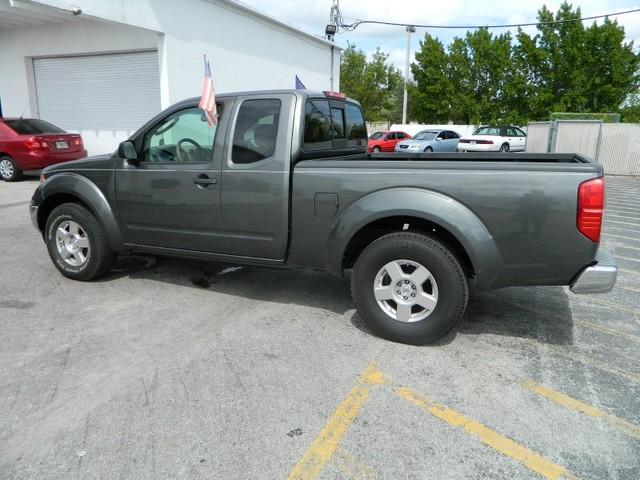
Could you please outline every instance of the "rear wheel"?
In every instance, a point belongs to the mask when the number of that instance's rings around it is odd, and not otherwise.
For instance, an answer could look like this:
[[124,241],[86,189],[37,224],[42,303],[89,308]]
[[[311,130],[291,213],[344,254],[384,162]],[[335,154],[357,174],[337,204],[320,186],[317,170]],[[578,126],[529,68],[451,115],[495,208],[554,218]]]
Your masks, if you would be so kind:
[[5,181],[10,182],[18,180],[22,177],[22,172],[17,166],[15,162],[11,157],[7,156],[0,156],[0,177]]
[[86,281],[96,278],[108,273],[115,259],[115,254],[108,245],[106,234],[102,226],[91,212],[84,207],[74,203],[65,203],[55,208],[47,219],[45,230],[45,236],[48,252],[54,264],[63,275],[72,279]]
[[460,263],[449,249],[431,237],[414,233],[403,232],[385,235],[368,246],[356,261],[352,277],[352,294],[360,314],[367,325],[380,336],[398,342],[419,345],[433,342],[444,336],[454,327],[465,311],[468,299],[468,282]]
[[501,146],[500,151],[500,152],[507,153],[510,151],[510,147],[508,143],[505,143]]

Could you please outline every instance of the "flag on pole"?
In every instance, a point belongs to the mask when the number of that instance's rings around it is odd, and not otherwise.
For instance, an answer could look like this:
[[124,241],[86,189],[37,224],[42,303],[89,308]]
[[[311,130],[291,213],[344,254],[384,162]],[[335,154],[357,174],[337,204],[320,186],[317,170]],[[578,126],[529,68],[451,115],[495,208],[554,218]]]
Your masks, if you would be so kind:
[[301,81],[297,75],[295,77],[295,89],[306,89],[306,87]]
[[205,53],[204,58],[205,76],[202,90],[201,99],[198,106],[204,111],[209,126],[212,127],[218,123],[217,110],[215,99],[215,93],[213,85],[211,69]]

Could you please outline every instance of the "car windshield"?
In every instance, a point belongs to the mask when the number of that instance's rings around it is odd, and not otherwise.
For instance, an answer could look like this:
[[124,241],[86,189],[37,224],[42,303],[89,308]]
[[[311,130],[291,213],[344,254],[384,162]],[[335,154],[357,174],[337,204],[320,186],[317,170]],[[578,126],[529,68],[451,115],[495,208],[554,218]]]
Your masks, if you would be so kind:
[[472,134],[475,135],[488,135],[499,136],[501,135],[499,127],[480,127]]
[[382,136],[385,134],[382,132],[377,132],[373,134],[369,137],[369,139],[374,140],[382,138]]
[[45,121],[37,119],[15,119],[11,120],[4,120],[5,124],[20,135],[30,135],[52,133],[65,133],[65,131]]
[[436,135],[440,132],[428,131],[422,131],[417,134],[412,138],[415,140],[425,140],[429,141],[435,139]]

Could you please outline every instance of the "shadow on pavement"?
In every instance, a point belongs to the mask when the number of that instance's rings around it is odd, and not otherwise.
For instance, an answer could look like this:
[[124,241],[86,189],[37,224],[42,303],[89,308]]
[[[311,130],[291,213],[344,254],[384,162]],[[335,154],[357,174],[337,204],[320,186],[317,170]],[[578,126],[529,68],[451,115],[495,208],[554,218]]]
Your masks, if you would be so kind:
[[[120,257],[111,273],[99,281],[108,282],[122,277],[141,278],[183,286],[204,289],[254,300],[313,307],[327,310],[341,316],[355,308],[351,300],[348,279],[340,280],[329,274],[307,270],[289,270],[242,266],[230,264],[133,255]],[[453,341],[458,333],[478,335],[487,334],[533,339],[542,343],[565,345],[573,343],[573,321],[567,296],[560,287],[527,287],[523,288],[510,288],[488,292],[477,292],[472,290],[468,308],[458,327],[432,346],[444,345]],[[375,335],[366,325],[358,313],[354,312],[350,318],[352,325],[370,335]]]

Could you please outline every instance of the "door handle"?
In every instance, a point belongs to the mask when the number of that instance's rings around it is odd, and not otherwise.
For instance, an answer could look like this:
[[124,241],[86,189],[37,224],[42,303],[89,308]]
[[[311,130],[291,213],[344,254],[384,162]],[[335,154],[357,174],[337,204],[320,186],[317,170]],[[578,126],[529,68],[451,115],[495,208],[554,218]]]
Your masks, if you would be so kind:
[[216,184],[217,183],[217,179],[215,178],[211,178],[205,175],[201,175],[193,179],[193,183],[198,186],[205,187],[212,184]]

